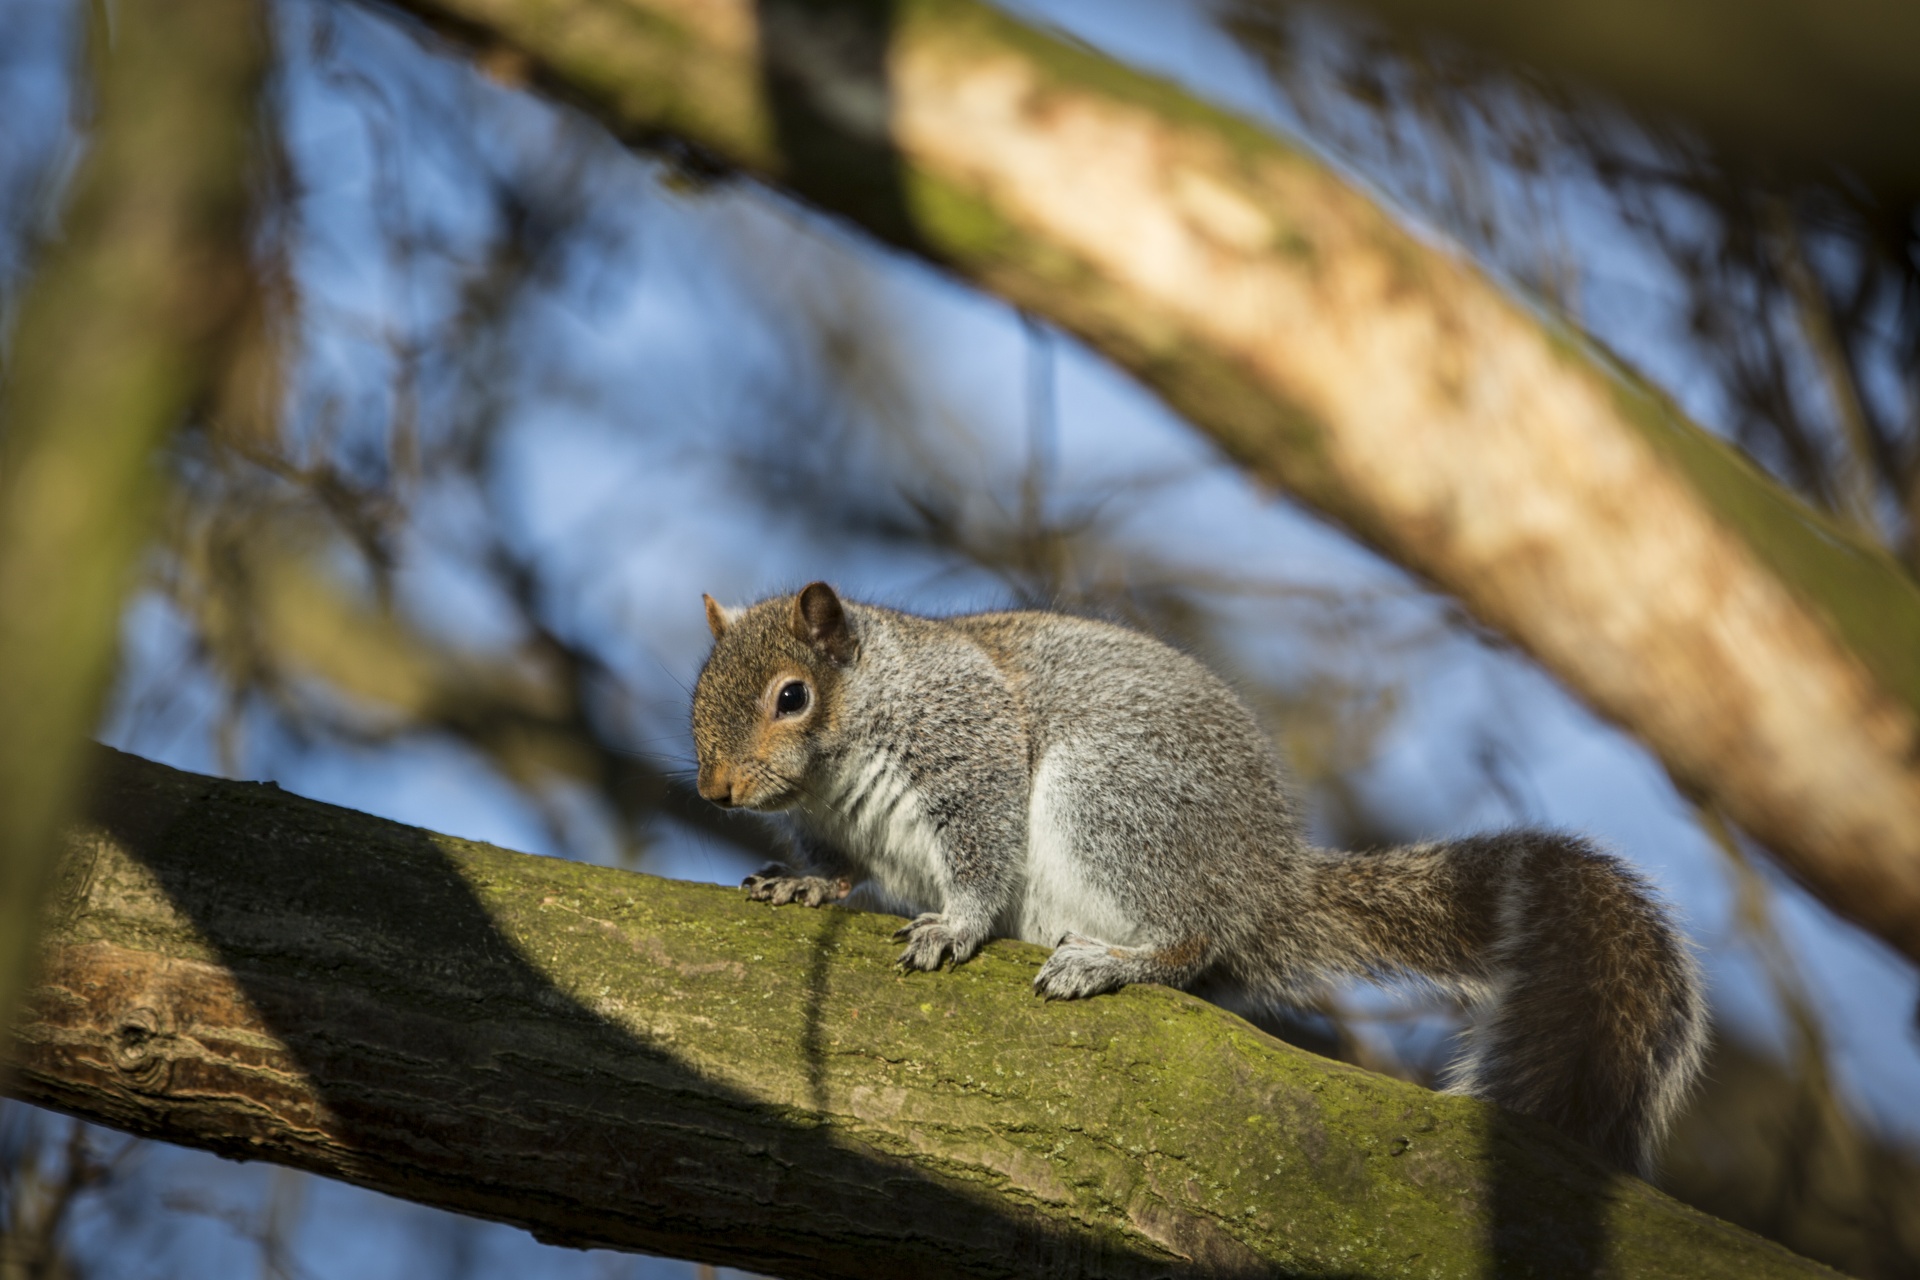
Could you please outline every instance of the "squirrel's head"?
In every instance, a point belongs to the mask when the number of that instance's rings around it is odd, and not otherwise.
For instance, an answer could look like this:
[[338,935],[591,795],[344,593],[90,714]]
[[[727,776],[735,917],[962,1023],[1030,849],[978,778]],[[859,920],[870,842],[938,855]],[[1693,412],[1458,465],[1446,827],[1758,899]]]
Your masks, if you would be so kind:
[[708,623],[716,641],[694,688],[692,714],[700,796],[722,806],[776,811],[801,799],[824,739],[835,730],[841,685],[858,652],[857,636],[841,600],[825,582],[815,582],[793,596],[776,597],[742,609],[728,610],[704,596]]

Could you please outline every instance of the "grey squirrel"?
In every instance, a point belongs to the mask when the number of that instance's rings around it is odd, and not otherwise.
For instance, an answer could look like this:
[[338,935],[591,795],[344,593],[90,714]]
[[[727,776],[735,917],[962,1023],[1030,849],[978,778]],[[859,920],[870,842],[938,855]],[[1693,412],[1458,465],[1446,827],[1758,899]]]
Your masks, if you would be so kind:
[[900,931],[908,970],[967,962],[991,937],[1015,937],[1055,948],[1033,983],[1046,998],[1086,998],[1139,982],[1241,994],[1258,1002],[1299,1003],[1337,975],[1415,976],[1482,1007],[1449,1087],[1544,1119],[1629,1171],[1648,1173],[1655,1145],[1701,1067],[1707,1020],[1692,955],[1646,883],[1618,861],[1572,834],[1526,829],[1357,854],[1306,845],[1280,760],[1242,701],[1198,661],[1148,636],[1113,624],[1038,610],[933,619],[845,601],[819,581],[799,592],[731,611],[705,598],[714,645],[694,688],[692,715],[700,795],[718,805],[789,814],[799,868],[771,867],[744,882],[752,898],[820,906],[868,880],[890,898],[929,909]]

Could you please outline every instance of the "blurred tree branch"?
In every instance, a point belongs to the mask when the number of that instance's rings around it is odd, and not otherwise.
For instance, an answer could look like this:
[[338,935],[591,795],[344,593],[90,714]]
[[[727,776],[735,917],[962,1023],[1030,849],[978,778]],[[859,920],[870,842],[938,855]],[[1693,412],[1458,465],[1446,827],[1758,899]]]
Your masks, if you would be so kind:
[[1920,10],[1902,0],[1697,0],[1679,7],[1656,0],[1563,0],[1547,9],[1521,0],[1351,0],[1352,4],[1407,27],[1446,34],[1485,49],[1506,63],[1555,78],[1583,79],[1647,114],[1680,115],[1697,122],[1728,146],[1775,165],[1784,161],[1807,172],[1849,167],[1879,185],[1920,196],[1920,150],[1907,123],[1920,114]]
[[1719,849],[1734,892],[1733,936],[1720,945],[1751,948],[1784,1020],[1785,1060],[1723,1034],[1713,1049],[1708,1071],[1715,1083],[1688,1109],[1668,1143],[1661,1184],[1690,1203],[1739,1223],[1859,1277],[1911,1276],[1920,1248],[1920,1224],[1911,1212],[1920,1188],[1920,1154],[1899,1136],[1863,1122],[1846,1098],[1817,996],[1808,988],[1801,962],[1777,921],[1776,890],[1719,813],[1702,808],[1698,824]]
[[0,1168],[0,1280],[71,1280],[84,1274],[62,1236],[70,1228],[81,1200],[110,1182],[134,1143],[124,1143],[118,1153],[104,1157],[93,1149],[86,1126],[76,1121],[67,1122],[64,1142],[54,1142],[47,1118],[18,1107],[6,1120],[24,1121],[26,1130],[9,1167]]
[[471,43],[515,49],[536,83],[586,108],[624,139],[686,147],[779,184],[1077,333],[1145,380],[1252,472],[1285,488],[1462,600],[1479,619],[1514,638],[1597,708],[1647,740],[1683,782],[1711,798],[1835,908],[1920,960],[1920,588],[1885,555],[1809,509],[1575,334],[1510,299],[1470,266],[1410,234],[1317,161],[1188,96],[965,0],[888,5],[586,0],[416,0],[406,5]]
[[[1661,270],[1680,290],[1660,324],[1679,345],[1692,395],[1710,402],[1742,449],[1805,497],[1901,555],[1910,574],[1920,571],[1920,516],[1912,482],[1920,457],[1920,219],[1920,186],[1879,168],[1864,176],[1847,164],[1844,145],[1810,158],[1788,136],[1730,136],[1703,119],[1632,93],[1598,94],[1573,59],[1556,62],[1495,55],[1419,22],[1385,26],[1290,0],[1221,0],[1220,22],[1259,63],[1317,142],[1462,239],[1477,256],[1551,299],[1561,315],[1578,317],[1590,286],[1618,302],[1621,265],[1638,261]],[[1914,18],[1870,2],[1822,19],[1818,39],[1901,47],[1903,35],[1920,36]],[[1736,42],[1680,56],[1723,60],[1750,75]],[[1762,1],[1762,21],[1809,12],[1793,2]],[[1633,13],[1632,3],[1607,15],[1573,4],[1571,25]],[[1650,26],[1621,20],[1615,34],[1657,45]],[[1920,92],[1907,64],[1896,58],[1883,65]],[[1577,250],[1567,238],[1570,217],[1588,227]],[[1886,137],[1919,158],[1903,130]],[[1458,11],[1498,7],[1467,0]],[[1386,0],[1382,11],[1418,7]],[[1598,230],[1614,220],[1619,239]]]
[[[553,394],[554,368],[538,352],[541,313],[568,261],[596,238],[590,196],[613,145],[571,121],[526,173],[460,132],[438,98],[368,76],[338,52],[337,12],[319,7],[283,27],[290,77],[316,72],[368,110],[379,243],[402,285],[398,305],[343,306],[311,281],[301,281],[300,323],[327,331],[352,326],[366,361],[355,374],[388,368],[390,402],[353,377],[332,381],[303,346],[290,355],[292,392],[275,420],[220,418],[175,449],[175,496],[150,581],[187,636],[170,673],[129,703],[134,735],[183,710],[172,689],[211,690],[219,702],[213,731],[224,770],[239,771],[251,739],[298,751],[459,745],[486,763],[547,828],[553,850],[633,865],[645,857],[663,817],[763,864],[775,844],[765,825],[700,803],[678,776],[684,761],[672,750],[648,750],[647,677],[620,669],[646,642],[601,645],[567,624],[567,589],[518,534],[515,511],[500,509],[503,440],[528,397]],[[479,173],[489,227],[463,256],[409,202],[400,176],[421,133],[465,149],[461,158]],[[429,559],[485,594],[491,624],[481,636],[440,625],[420,606],[418,569]],[[275,226],[306,251],[336,228],[308,222],[304,182],[276,191]],[[447,507],[455,494],[469,520],[452,536],[420,510]]]
[[48,252],[23,307],[0,389],[0,738],[0,1025],[5,1025],[32,952],[33,924],[61,825],[79,794],[86,747],[110,674],[124,594],[156,508],[161,443],[189,409],[230,388],[227,356],[249,310],[247,216],[256,98],[265,66],[265,32],[255,0],[192,0],[178,4],[94,6],[92,38],[96,120],[59,240]]
[[292,797],[274,788],[189,774],[107,752],[90,816],[72,829],[42,948],[40,979],[9,1050],[12,1095],[122,1129],[248,1159],[267,1159],[532,1230],[555,1242],[664,1252],[799,1276],[1168,1276],[1512,1274],[1759,1277],[1830,1274],[1764,1241],[1688,1210],[1528,1120],[1290,1050],[1194,997],[1146,986],[1091,1002],[1040,1004],[1029,990],[1042,950],[1001,941],[955,972],[906,976],[895,967],[894,918],[752,905],[736,892],[510,853]]
[[[160,578],[168,598],[190,624],[230,704],[229,722],[254,698],[277,711],[291,732],[365,746],[439,732],[471,747],[540,811],[560,848],[566,837],[547,795],[554,783],[580,784],[605,802],[629,841],[658,813],[754,858],[776,857],[780,841],[766,825],[699,801],[667,755],[628,747],[605,705],[618,681],[592,649],[558,634],[541,618],[537,575],[494,538],[477,548],[485,569],[511,596],[516,619],[530,634],[506,653],[465,646],[417,626],[385,591],[356,591],[328,567],[344,524],[351,532],[363,524],[351,512],[361,504],[331,469],[291,469],[275,455],[212,451],[207,466],[229,468],[228,484],[183,493],[165,540],[172,554]],[[358,550],[383,535],[348,536]],[[238,752],[227,751],[222,767],[239,768]]]

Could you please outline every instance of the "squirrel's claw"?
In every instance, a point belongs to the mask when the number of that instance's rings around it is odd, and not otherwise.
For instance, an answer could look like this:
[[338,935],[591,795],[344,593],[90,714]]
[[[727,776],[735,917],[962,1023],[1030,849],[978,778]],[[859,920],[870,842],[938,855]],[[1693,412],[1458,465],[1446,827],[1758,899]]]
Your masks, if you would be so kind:
[[773,863],[744,878],[741,883],[742,887],[748,890],[749,897],[755,900],[763,900],[771,895],[770,885],[782,879],[789,878],[792,874],[783,864]]
[[742,881],[750,900],[767,901],[778,907],[797,900],[809,907],[818,907],[845,897],[850,890],[849,882],[817,876],[795,876],[781,864],[772,864]]
[[936,970],[950,957],[954,965],[963,963],[979,950],[985,939],[983,935],[956,926],[947,915],[940,913],[925,913],[895,932],[894,939],[908,944],[896,962],[905,970]]

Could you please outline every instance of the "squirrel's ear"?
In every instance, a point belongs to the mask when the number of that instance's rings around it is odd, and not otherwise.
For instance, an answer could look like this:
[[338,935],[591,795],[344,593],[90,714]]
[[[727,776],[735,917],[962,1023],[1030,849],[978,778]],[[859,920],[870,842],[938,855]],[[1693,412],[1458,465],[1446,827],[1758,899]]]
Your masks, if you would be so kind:
[[846,663],[853,658],[856,646],[850,625],[839,597],[825,582],[813,582],[795,597],[791,620],[792,631],[797,638],[837,663]]
[[710,596],[703,594],[707,622],[713,637],[717,640],[721,636],[733,619],[733,615]]

